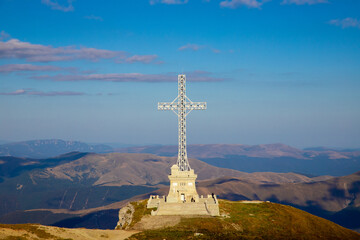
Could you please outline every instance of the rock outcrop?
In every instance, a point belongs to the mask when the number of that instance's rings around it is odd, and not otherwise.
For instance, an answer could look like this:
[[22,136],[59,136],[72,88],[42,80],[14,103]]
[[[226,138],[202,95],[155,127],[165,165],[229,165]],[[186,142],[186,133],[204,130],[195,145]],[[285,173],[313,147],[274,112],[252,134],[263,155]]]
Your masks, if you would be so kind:
[[116,229],[128,229],[130,224],[131,224],[135,210],[134,206],[130,203],[128,203],[125,207],[121,208],[119,212],[119,220],[117,224]]

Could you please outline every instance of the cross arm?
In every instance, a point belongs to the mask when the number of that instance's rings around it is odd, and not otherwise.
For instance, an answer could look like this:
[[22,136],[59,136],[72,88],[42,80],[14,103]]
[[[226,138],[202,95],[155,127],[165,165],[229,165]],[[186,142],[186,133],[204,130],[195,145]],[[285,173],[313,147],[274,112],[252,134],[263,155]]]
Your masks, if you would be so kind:
[[[188,110],[206,110],[207,107],[206,102],[186,102],[185,104],[185,108]],[[159,102],[158,105],[158,110],[178,110],[179,106],[180,105],[176,102]]]
[[186,108],[186,109],[191,110],[206,110],[207,106],[206,102],[188,102],[185,104]]
[[177,103],[171,102],[159,102],[158,105],[158,110],[177,110],[178,108],[178,103],[176,102]]

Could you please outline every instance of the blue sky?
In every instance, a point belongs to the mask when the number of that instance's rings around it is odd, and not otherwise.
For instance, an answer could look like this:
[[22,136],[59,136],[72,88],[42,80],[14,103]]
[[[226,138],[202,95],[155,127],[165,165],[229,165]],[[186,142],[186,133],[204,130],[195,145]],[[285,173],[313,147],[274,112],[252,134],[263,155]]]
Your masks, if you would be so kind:
[[172,112],[157,112],[157,101],[172,101],[177,95],[177,73],[187,74],[187,96],[194,101],[208,101],[207,111],[193,111],[188,118],[188,143],[233,143],[248,144],[283,143],[298,147],[325,146],[351,148],[360,146],[360,1],[354,0],[151,0],[34,0],[1,0],[0,5],[0,140],[17,141],[33,139],[57,138],[90,142],[112,142],[134,144],[177,144],[177,118]]

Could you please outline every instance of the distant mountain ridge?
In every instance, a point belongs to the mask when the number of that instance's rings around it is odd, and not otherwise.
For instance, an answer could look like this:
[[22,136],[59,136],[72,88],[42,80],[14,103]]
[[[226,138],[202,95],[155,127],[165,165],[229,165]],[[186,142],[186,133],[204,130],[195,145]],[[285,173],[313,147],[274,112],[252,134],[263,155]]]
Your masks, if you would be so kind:
[[[318,176],[323,175],[342,176],[352,174],[356,169],[360,169],[360,151],[352,151],[337,150],[322,148],[316,148],[316,150],[303,150],[282,144],[245,145],[241,144],[198,144],[188,146],[188,156],[199,159],[217,167],[228,168],[245,172],[296,172],[304,174],[316,175]],[[119,149],[115,150],[119,152],[138,153],[150,153],[162,156],[177,156],[177,146],[144,146],[142,147],[134,147]]]
[[[345,151],[343,150],[337,150],[319,147],[315,148],[310,148],[303,150],[279,143],[273,144],[248,145],[242,144],[200,144],[188,145],[187,151],[190,157],[203,159],[206,158],[223,158],[230,155],[234,155],[258,158],[269,158],[290,157],[296,159],[300,159],[309,160],[321,156],[325,156],[331,159],[347,159],[360,156],[360,151],[354,150]],[[116,149],[117,152],[136,153],[150,153],[162,156],[177,156],[177,146],[173,145],[155,145],[153,146],[144,146]]]
[[[306,175],[323,176],[321,175],[341,176],[352,174],[356,169],[360,169],[360,151],[354,150],[339,149],[339,150],[321,147],[310,148],[302,150],[283,144],[279,143],[275,144],[248,145],[242,144],[204,144],[188,145],[188,156],[191,158],[197,158],[211,165],[223,168],[228,168],[244,172],[296,172]],[[160,156],[175,157],[177,156],[178,147],[174,145],[159,145],[143,146],[120,148],[115,148],[105,145],[91,145],[76,141],[54,140],[38,140],[15,143],[11,143],[0,145],[0,156],[12,156],[32,158],[36,159],[53,157],[70,152],[81,152],[104,153],[116,152],[123,153],[148,153]]]
[[0,145],[0,156],[26,157],[27,158],[48,158],[53,157],[71,152],[91,152],[100,153],[110,152],[114,149],[109,146],[101,144],[97,145],[91,145],[78,141],[66,141],[58,139],[48,139],[46,140],[35,140],[19,142],[11,143],[4,144]]

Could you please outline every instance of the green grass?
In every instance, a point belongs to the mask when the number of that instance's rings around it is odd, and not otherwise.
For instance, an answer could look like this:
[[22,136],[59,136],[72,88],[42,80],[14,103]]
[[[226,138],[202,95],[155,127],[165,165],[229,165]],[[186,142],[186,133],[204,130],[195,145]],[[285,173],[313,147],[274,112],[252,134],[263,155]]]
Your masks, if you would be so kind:
[[219,201],[220,207],[221,217],[210,217],[182,218],[180,223],[173,227],[155,230],[148,230],[134,235],[129,238],[130,240],[143,239],[165,239],[169,240],[182,239],[247,239],[251,240],[258,239],[331,239],[360,239],[360,235],[350,230],[341,227],[327,220],[317,217],[295,208],[278,204],[271,203],[249,204],[221,200]]

